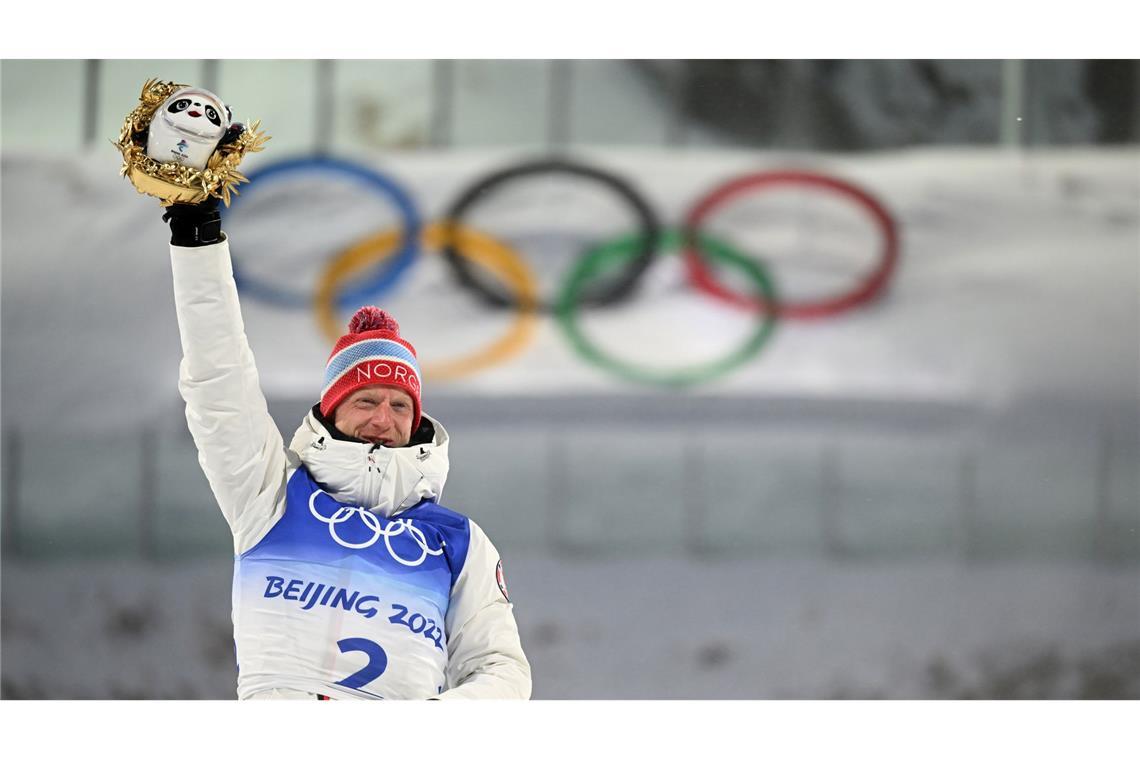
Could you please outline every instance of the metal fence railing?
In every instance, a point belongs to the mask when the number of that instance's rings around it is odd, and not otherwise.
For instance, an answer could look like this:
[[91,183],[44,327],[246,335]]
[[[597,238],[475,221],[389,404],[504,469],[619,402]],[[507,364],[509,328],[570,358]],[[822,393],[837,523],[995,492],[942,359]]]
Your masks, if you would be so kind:
[[[1135,469],[1137,443],[1106,427],[1089,440],[1064,442],[967,435],[898,434],[875,430],[716,429],[716,436],[657,425],[625,426],[618,437],[592,427],[527,427],[513,430],[467,425],[452,443],[452,467],[443,501],[478,520],[504,551],[540,550],[574,557],[685,553],[698,557],[796,555],[837,557],[954,556],[967,560],[1024,556],[1140,561],[1140,496]],[[137,556],[158,560],[231,551],[229,533],[216,506],[187,432],[151,428],[109,436],[63,440],[8,428],[3,435],[3,535],[5,556]],[[598,439],[622,442],[599,448]]]

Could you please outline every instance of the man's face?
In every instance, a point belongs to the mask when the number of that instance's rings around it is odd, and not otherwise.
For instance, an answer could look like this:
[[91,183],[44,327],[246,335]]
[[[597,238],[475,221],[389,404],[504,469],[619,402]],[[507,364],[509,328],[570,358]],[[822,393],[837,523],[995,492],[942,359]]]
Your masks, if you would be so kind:
[[341,433],[373,443],[379,443],[386,447],[400,447],[409,443],[414,412],[414,405],[411,396],[399,388],[378,385],[374,385],[357,390],[338,405],[334,412],[334,425]]

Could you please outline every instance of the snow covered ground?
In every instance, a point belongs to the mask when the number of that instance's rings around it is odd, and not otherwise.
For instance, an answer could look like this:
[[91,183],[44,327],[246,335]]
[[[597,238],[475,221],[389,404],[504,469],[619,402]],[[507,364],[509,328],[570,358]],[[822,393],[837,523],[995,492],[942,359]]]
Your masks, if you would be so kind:
[[[562,559],[532,555],[507,558],[508,581],[534,677],[535,699],[948,698],[1140,698],[1140,567],[1043,562],[970,564],[954,561],[841,562],[817,560],[745,560],[702,562],[684,558]],[[1,663],[3,698],[184,698],[233,699],[235,683],[229,601],[230,565],[222,559],[171,564],[112,561],[59,564],[5,561],[3,579],[3,646]]]

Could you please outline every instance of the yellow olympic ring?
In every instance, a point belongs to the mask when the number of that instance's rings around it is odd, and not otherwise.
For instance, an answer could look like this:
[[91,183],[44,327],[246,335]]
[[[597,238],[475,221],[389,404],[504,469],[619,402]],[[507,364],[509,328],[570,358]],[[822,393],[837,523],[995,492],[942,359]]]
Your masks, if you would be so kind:
[[[426,363],[422,367],[425,378],[437,380],[452,380],[505,361],[520,351],[537,327],[538,286],[536,279],[517,252],[498,240],[473,229],[458,227],[451,233],[460,253],[465,257],[489,270],[514,290],[519,307],[512,323],[505,334],[489,345],[470,354],[446,361]],[[329,263],[318,282],[313,302],[316,318],[322,331],[333,343],[341,336],[343,328],[337,313],[336,296],[339,286],[358,272],[393,254],[400,241],[400,230],[388,230],[362,240],[345,250]],[[444,223],[437,222],[424,227],[421,236],[421,248],[425,251],[438,251],[449,241]]]

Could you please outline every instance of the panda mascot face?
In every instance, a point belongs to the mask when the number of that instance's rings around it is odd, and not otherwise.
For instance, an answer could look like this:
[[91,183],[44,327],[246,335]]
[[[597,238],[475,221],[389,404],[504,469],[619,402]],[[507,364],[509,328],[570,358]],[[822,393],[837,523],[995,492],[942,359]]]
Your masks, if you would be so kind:
[[184,88],[171,95],[154,115],[148,132],[147,155],[160,163],[177,162],[200,170],[205,168],[207,161],[231,123],[231,112],[216,95],[200,88]]

